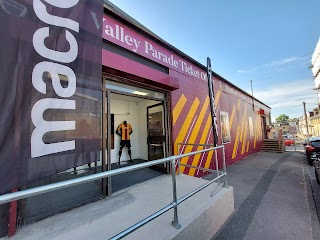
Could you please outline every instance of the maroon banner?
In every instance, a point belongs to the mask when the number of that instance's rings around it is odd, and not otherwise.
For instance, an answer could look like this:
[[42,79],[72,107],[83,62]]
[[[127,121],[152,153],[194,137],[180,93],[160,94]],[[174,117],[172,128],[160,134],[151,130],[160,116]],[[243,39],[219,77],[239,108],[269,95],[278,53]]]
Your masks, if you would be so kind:
[[94,0],[19,0],[2,0],[0,5],[1,39],[0,61],[1,67],[1,76],[0,101],[1,105],[0,126],[0,194],[4,193],[29,183],[76,166],[95,161],[99,161],[101,126],[101,80],[102,76],[101,63],[101,31],[96,26],[94,16],[102,18],[103,8],[102,1]]

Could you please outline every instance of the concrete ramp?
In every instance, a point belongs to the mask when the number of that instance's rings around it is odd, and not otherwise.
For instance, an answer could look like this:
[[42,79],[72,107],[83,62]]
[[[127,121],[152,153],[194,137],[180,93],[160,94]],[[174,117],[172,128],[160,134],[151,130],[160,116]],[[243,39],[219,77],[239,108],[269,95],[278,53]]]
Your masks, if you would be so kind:
[[[143,183],[121,192],[111,197],[49,218],[20,229],[14,239],[30,239],[34,240],[41,239],[108,239],[155,212],[164,207],[172,202],[172,184],[170,175],[165,175]],[[185,239],[210,239],[225,222],[234,210],[234,202],[233,187],[222,188],[212,197],[209,195],[218,187],[217,184],[213,184],[180,204],[178,208],[179,223],[181,224],[181,228],[177,229],[170,225],[173,218],[173,209],[150,222],[123,239]],[[207,180],[192,177],[185,175],[178,175],[177,180],[178,198],[188,193],[207,182]]]

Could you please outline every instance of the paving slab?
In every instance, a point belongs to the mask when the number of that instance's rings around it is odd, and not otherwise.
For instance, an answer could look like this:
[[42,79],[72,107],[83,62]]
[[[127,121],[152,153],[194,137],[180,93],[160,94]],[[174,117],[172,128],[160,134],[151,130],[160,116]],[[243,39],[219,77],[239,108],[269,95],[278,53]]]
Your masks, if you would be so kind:
[[[309,171],[304,158],[303,149],[298,148],[296,152],[293,148],[288,148],[289,151],[284,153],[266,153],[262,152],[251,156],[239,162],[227,167],[228,177],[228,182],[234,186],[235,202],[235,213],[220,231],[211,239],[224,240],[257,240],[282,239],[299,240],[303,239],[308,240],[316,240],[320,239],[319,232],[320,228],[314,201],[312,197],[312,190],[309,181]],[[206,178],[210,179],[210,175]]]

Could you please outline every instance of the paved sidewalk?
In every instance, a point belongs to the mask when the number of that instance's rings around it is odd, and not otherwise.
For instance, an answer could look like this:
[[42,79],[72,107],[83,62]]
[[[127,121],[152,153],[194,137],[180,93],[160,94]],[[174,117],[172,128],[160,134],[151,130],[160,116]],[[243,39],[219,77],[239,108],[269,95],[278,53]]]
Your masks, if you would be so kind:
[[274,240],[279,239],[302,240],[316,240],[320,239],[320,232],[319,221],[315,207],[309,180],[308,171],[304,156],[301,152],[269,153],[261,152],[228,167],[228,181],[230,185],[234,187],[235,201],[235,212],[218,235],[211,239],[222,240],[239,240],[243,239],[250,240]]

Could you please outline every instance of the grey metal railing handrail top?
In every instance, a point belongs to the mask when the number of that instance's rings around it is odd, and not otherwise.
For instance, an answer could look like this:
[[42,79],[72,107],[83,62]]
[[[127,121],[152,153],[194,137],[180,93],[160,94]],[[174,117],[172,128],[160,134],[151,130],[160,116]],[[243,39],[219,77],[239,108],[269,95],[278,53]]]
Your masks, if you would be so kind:
[[[215,146],[212,144],[200,144],[186,143],[177,143],[177,145],[185,145],[200,146]],[[223,146],[218,146],[214,148],[217,148],[215,149],[223,148]]]
[[201,153],[210,151],[221,148],[224,148],[224,146],[217,146],[217,147],[205,149],[193,152],[172,156],[161,159],[129,166],[104,172],[98,173],[88,176],[81,177],[74,179],[64,181],[33,188],[11,193],[0,195],[0,205],[13,201],[18,200],[29,197],[34,196],[53,191],[69,187],[74,186],[93,181],[123,173],[140,169],[178,159]]

